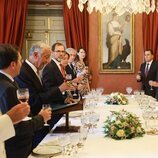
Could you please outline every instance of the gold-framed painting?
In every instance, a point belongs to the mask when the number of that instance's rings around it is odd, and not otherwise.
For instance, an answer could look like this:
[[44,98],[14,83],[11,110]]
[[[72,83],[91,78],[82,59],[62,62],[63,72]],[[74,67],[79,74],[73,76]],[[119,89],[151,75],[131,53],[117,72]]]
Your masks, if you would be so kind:
[[134,73],[134,16],[130,15],[126,13],[121,16],[119,16],[115,13],[111,13],[107,15],[100,15],[99,21],[100,25],[99,24],[100,30],[99,34],[100,40],[100,50],[99,48],[100,56],[100,62],[99,60],[100,68],[100,73]]

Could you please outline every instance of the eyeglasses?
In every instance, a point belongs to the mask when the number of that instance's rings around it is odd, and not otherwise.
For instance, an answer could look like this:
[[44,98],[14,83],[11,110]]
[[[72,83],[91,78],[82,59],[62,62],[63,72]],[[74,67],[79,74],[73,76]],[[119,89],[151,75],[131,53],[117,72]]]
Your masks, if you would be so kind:
[[53,52],[61,53],[65,53],[65,51],[57,50]]

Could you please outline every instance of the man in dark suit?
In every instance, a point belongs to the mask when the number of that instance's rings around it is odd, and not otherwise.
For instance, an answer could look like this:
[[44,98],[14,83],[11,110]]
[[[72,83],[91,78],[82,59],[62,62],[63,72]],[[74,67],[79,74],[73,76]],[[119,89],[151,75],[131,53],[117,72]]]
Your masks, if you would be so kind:
[[[65,53],[65,49],[64,45],[58,42],[52,45],[52,55],[53,57],[50,63],[46,65],[43,71],[42,75],[42,79],[44,86],[47,90],[49,90],[53,87],[61,87],[59,86],[63,85],[63,90],[61,90],[61,93],[67,90],[71,90],[73,88],[69,86],[68,85],[68,84],[64,82],[65,79],[62,73],[62,67],[61,62],[64,57]],[[63,99],[60,101],[64,102],[66,98],[63,94]]]
[[153,51],[149,49],[150,50],[146,50],[144,55],[145,61],[145,62],[141,64],[140,68],[140,72],[136,77],[136,78],[138,82],[142,82],[142,90],[144,90],[146,95],[149,95],[155,97],[155,90],[156,90],[155,88],[150,86],[149,83],[149,81],[154,81],[156,80],[156,76],[158,68],[158,64],[157,61],[152,60],[154,59]]
[[[0,44],[0,109],[3,114],[7,113],[12,107],[19,103],[19,101],[17,97],[16,90],[18,89],[18,85],[16,83],[13,78],[17,75],[19,74],[21,66],[21,57],[20,52],[13,48],[11,45],[7,44]],[[7,158],[27,158],[31,151],[32,141],[33,136],[35,131],[36,131],[43,127],[44,123],[44,121],[48,121],[51,117],[51,111],[50,109],[46,109],[39,112],[39,114],[33,117],[32,118],[31,120],[27,121],[23,121],[15,125],[15,131],[16,135],[12,138],[6,141],[5,144]]]

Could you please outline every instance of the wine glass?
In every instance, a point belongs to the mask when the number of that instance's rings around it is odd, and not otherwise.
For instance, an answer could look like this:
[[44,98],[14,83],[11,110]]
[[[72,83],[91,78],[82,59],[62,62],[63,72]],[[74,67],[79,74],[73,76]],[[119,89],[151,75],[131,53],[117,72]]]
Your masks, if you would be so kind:
[[126,91],[128,95],[130,95],[133,89],[131,88],[133,87],[126,87]]
[[154,81],[150,80],[149,79],[150,90],[153,90],[152,83]]
[[[29,98],[29,92],[28,88],[19,88],[21,89],[17,89],[17,97],[21,104],[22,103],[27,103]],[[31,117],[26,116],[23,120],[23,121],[27,121],[31,119]]]
[[71,81],[72,79],[72,75],[70,74],[66,74],[65,77],[66,81]]
[[[51,104],[43,104],[42,106],[42,110],[46,110],[45,109],[51,108],[50,105]],[[44,126],[51,126],[46,122],[45,121]]]

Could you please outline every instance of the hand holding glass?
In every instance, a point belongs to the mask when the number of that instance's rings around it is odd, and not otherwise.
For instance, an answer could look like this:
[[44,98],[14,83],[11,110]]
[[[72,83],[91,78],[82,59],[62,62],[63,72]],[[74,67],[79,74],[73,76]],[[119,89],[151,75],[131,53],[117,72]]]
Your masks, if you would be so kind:
[[[22,103],[27,103],[29,98],[29,92],[28,88],[19,88],[21,89],[17,89],[17,97],[21,104]],[[28,117],[28,116],[24,118],[23,121],[27,121],[31,119],[31,117]]]

